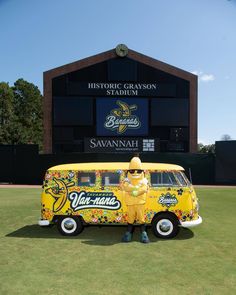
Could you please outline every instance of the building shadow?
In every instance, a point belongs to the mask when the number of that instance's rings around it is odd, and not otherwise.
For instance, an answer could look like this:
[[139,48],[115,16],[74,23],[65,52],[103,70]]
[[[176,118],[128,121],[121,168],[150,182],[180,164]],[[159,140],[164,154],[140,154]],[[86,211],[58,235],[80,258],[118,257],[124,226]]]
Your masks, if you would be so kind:
[[[6,235],[6,237],[13,238],[18,238],[41,239],[66,239],[79,240],[83,243],[89,245],[102,245],[106,246],[121,243],[121,239],[126,229],[126,226],[118,226],[120,225],[112,226],[86,226],[81,234],[77,236],[73,237],[63,236],[57,230],[56,226],[50,227],[41,227],[36,224],[28,225],[14,231]],[[185,240],[190,239],[194,237],[194,233],[189,229],[180,228],[179,234],[171,240]],[[149,237],[151,243],[162,242],[168,242],[169,240],[157,238],[152,232],[151,228],[147,229]],[[139,241],[139,230],[137,227],[133,235],[133,241]]]

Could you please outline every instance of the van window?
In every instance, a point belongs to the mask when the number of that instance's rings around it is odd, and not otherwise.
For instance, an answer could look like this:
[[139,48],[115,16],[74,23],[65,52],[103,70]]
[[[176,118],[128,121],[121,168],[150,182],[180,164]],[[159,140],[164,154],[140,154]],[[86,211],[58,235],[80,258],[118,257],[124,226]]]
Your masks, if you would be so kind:
[[104,172],[106,173],[101,173],[102,179],[102,186],[115,186],[119,185],[120,181],[120,173],[114,172]]
[[183,186],[187,186],[189,184],[186,180],[186,179],[181,172],[175,172],[175,176],[177,179],[179,183],[179,185]]
[[80,172],[78,175],[78,185],[81,186],[94,186],[95,184],[96,177],[94,172]]
[[154,173],[150,173],[151,177],[151,185],[155,187],[162,186],[177,186],[178,184],[177,180],[174,175],[173,172],[152,172]]

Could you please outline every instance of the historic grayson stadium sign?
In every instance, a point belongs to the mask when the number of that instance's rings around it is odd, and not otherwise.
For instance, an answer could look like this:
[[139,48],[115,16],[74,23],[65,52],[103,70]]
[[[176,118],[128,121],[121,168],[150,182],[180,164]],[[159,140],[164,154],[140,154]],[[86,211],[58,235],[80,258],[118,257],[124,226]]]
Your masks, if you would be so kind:
[[84,152],[101,153],[126,152],[157,152],[160,150],[159,139],[155,138],[122,138],[102,137],[98,137],[96,138],[85,138],[84,141]]
[[155,83],[146,83],[148,84],[140,83],[135,84],[133,83],[88,83],[88,89],[102,89],[106,90],[106,95],[124,96],[128,95],[129,96],[138,96],[139,94],[139,90],[146,90],[147,92],[150,90],[154,91],[158,89],[158,85]]
[[119,82],[76,82],[68,81],[68,94],[73,95],[87,95],[110,96],[133,96],[160,97],[174,97],[176,93],[176,85],[172,84],[143,83]]

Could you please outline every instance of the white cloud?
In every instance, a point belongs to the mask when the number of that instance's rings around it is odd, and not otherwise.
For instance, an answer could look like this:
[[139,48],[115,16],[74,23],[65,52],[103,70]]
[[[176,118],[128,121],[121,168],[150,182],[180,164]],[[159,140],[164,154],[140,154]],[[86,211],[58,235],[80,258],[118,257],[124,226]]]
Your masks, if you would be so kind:
[[200,80],[206,82],[210,81],[214,81],[215,79],[214,75],[212,74],[202,74],[204,75],[200,76]]
[[199,81],[206,82],[214,81],[215,80],[215,76],[212,74],[207,74],[201,71],[192,71],[192,73],[198,76]]
[[192,71],[191,73],[195,75],[199,75],[198,76],[204,73],[200,71]]

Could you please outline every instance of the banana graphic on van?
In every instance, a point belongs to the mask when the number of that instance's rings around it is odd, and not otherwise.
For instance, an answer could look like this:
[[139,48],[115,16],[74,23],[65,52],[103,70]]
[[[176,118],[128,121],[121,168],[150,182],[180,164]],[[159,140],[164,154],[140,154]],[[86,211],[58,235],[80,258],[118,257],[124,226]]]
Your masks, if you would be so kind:
[[74,186],[76,184],[73,182],[66,183],[60,179],[53,178],[53,179],[57,185],[46,189],[45,191],[46,193],[51,195],[55,200],[53,204],[53,212],[57,212],[61,210],[65,204],[67,199],[68,191],[68,187]]

